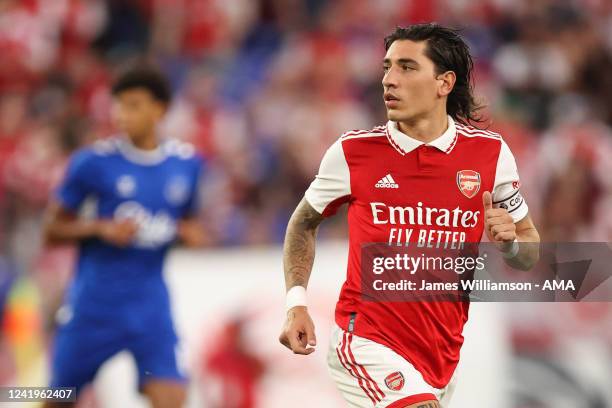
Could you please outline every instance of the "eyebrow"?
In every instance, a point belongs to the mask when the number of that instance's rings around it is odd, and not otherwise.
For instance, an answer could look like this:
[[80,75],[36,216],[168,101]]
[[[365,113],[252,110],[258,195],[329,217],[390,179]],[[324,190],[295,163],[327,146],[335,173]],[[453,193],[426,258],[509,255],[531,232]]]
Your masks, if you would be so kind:
[[[410,63],[414,64],[418,66],[419,65],[418,62],[413,59],[409,58],[401,58],[397,60],[398,65],[399,64],[403,64]],[[383,63],[387,64],[392,62],[390,58],[385,58],[383,61]]]

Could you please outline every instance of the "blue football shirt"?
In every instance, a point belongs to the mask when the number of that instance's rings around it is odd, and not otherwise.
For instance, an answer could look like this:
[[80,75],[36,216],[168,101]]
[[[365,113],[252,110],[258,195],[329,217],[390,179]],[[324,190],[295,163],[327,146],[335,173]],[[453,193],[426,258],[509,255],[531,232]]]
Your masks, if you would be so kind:
[[60,318],[67,327],[86,327],[113,324],[137,332],[158,328],[172,328],[168,295],[162,274],[165,255],[176,237],[177,223],[180,219],[190,215],[196,211],[199,179],[203,168],[203,161],[194,152],[191,145],[172,140],[163,142],[156,150],[146,151],[135,148],[126,138],[117,137],[99,142],[74,154],[69,164],[66,175],[57,192],[57,198],[63,207],[76,213],[87,213],[91,216],[104,219],[131,219],[137,224],[138,230],[133,242],[122,249],[96,238],[84,240],[80,243],[75,274],[68,291]]

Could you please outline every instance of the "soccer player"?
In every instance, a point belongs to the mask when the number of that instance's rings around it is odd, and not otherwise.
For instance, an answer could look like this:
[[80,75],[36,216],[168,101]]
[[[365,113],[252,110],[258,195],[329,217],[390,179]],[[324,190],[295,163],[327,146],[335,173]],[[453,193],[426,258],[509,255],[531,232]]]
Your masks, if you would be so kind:
[[[336,306],[334,331],[327,361],[333,378],[349,405],[354,407],[425,408],[445,406],[452,392],[453,378],[463,340],[462,330],[467,318],[468,302],[401,302],[363,301],[360,279],[361,244],[382,242],[421,243],[435,239],[479,243],[483,231],[504,255],[505,262],[515,268],[528,269],[538,260],[537,245],[521,245],[520,242],[539,242],[539,236],[528,214],[528,208],[519,191],[519,178],[514,158],[504,140],[497,133],[472,127],[468,123],[480,120],[472,93],[472,61],[468,47],[456,31],[434,24],[418,24],[396,30],[385,39],[384,75],[382,81],[388,123],[370,130],[350,131],[341,136],[325,153],[317,175],[290,219],[284,243],[284,265],[287,294],[287,317],[279,341],[295,353],[309,355],[316,344],[314,326],[307,309],[306,290],[315,254],[315,239],[318,226],[344,203],[348,203],[349,253],[347,276]],[[405,234],[397,240],[399,229]]]
[[51,386],[77,387],[77,393],[94,378],[99,367],[116,353],[126,349],[132,354],[137,365],[139,390],[146,395],[154,407],[180,407],[185,399],[185,377],[177,361],[177,340],[171,316],[168,292],[162,276],[162,266],[169,247],[177,239],[189,246],[200,246],[204,238],[195,220],[197,187],[204,164],[190,146],[175,140],[161,140],[155,129],[166,111],[171,95],[166,79],[154,68],[144,65],[135,67],[121,75],[113,86],[113,115],[121,134],[78,151],[71,159],[64,179],[48,210],[44,233],[48,243],[78,242],[79,248],[76,272],[58,314],[58,329],[53,346]]

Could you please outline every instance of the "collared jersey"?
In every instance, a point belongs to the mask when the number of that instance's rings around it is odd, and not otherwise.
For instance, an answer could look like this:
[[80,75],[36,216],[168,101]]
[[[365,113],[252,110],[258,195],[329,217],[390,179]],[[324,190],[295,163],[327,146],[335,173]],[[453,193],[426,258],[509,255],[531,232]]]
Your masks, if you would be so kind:
[[178,220],[195,212],[197,187],[203,163],[190,145],[171,140],[162,143],[155,151],[137,150],[126,138],[116,137],[96,143],[77,152],[71,159],[65,177],[56,194],[59,203],[65,208],[74,212],[84,212],[96,218],[117,220],[130,219],[137,225],[138,230],[131,244],[124,248],[115,246],[96,238],[80,242],[75,275],[67,293],[60,323],[79,326],[106,323],[136,331],[149,330],[151,326],[162,325],[171,326],[168,294],[162,278],[162,266],[168,249],[175,239]]
[[313,208],[325,216],[333,215],[341,204],[348,203],[349,249],[347,276],[337,303],[335,316],[337,324],[344,330],[348,330],[350,315],[356,316],[352,328],[355,334],[387,346],[409,361],[432,387],[443,388],[448,383],[457,365],[463,340],[462,331],[468,316],[468,302],[368,302],[362,300],[361,273],[361,247],[369,243],[389,243],[416,242],[425,245],[451,241],[473,243],[480,242],[484,227],[482,196],[484,191],[492,192],[494,206],[507,209],[516,223],[527,215],[528,208],[519,191],[520,183],[514,158],[510,150],[499,134],[456,123],[449,115],[447,131],[432,142],[425,144],[399,131],[397,123],[390,121],[385,125],[368,130],[351,131],[344,134],[330,147],[323,157],[318,174],[305,193],[305,198]]

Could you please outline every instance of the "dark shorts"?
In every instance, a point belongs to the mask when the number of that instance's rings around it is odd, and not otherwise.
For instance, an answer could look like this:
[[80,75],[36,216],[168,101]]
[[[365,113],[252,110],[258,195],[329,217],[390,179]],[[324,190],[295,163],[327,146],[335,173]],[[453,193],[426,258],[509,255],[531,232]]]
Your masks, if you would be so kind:
[[101,365],[119,352],[126,350],[130,352],[134,358],[137,367],[139,389],[150,380],[168,380],[180,382],[186,382],[187,378],[180,370],[177,363],[177,339],[173,330],[166,328],[157,330],[153,329],[141,334],[128,334],[123,330],[111,327],[103,328],[97,327],[61,328],[57,332],[52,351],[52,363],[51,386],[60,387],[77,387],[77,394],[86,385],[92,382]]

